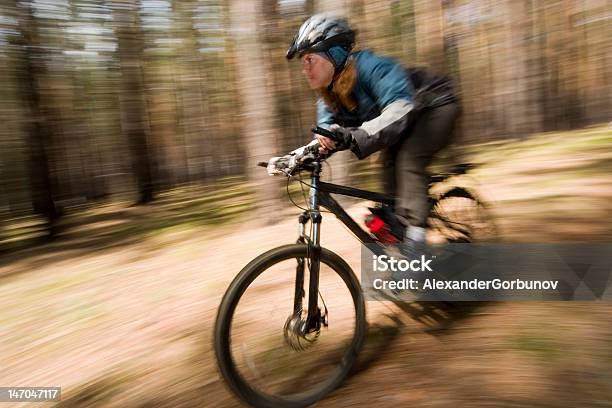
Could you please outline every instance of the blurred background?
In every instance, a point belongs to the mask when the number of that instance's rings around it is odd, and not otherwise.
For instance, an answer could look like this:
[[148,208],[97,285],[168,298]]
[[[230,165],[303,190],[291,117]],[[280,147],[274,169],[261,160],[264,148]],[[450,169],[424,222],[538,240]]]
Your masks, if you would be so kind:
[[[302,77],[300,63],[285,61],[286,48],[301,23],[314,12],[344,14],[358,31],[357,46],[399,59],[405,66],[425,67],[453,78],[463,109],[453,149],[441,156],[447,161],[467,160],[479,164],[465,179],[491,207],[502,240],[511,242],[610,241],[612,210],[612,10],[610,0],[318,0],[4,0],[0,2],[0,322],[0,386],[63,386],[61,407],[237,407],[215,369],[211,329],[219,302],[231,279],[258,253],[296,240],[296,209],[287,201],[285,180],[270,177],[256,164],[310,142],[316,96]],[[438,310],[422,305],[390,313],[380,302],[368,302],[370,330],[358,374],[320,406],[352,406],[366,402],[380,406],[606,406],[612,401],[612,334],[609,305],[601,303],[536,303],[480,305],[475,309]],[[378,156],[359,162],[337,160],[323,170],[334,182],[380,190]],[[342,255],[359,274],[359,243],[326,214],[321,244]],[[291,196],[301,200],[300,185],[290,185]]]
[[[609,121],[612,102],[611,6],[607,0],[571,1],[316,1],[108,0],[38,0],[34,1],[3,1],[0,7],[0,77],[2,93],[0,109],[2,152],[0,159],[0,244],[55,233],[62,216],[110,201],[151,202],[177,187],[210,185],[220,181],[250,182],[253,204],[266,207],[278,199],[275,180],[266,180],[254,166],[256,161],[286,152],[310,140],[309,127],[315,122],[314,95],[301,77],[299,63],[288,63],[283,55],[295,31],[307,16],[322,11],[346,15],[359,31],[358,46],[398,58],[406,66],[428,67],[453,78],[462,97],[463,115],[458,133],[459,144],[528,137],[532,133],[576,129]],[[338,170],[339,181],[346,181],[348,171]]]

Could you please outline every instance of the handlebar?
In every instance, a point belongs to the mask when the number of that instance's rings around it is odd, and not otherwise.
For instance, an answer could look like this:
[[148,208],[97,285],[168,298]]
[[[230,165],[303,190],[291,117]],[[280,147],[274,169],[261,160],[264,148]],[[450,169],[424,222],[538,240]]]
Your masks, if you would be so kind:
[[[314,144],[310,144],[306,146],[306,150],[303,150],[300,158],[306,156],[310,156],[311,159],[316,159],[316,160],[327,157],[319,155],[319,143]],[[312,132],[329,138],[333,140],[334,142],[338,142],[339,140],[338,136],[334,132],[324,128],[317,126],[311,128]],[[261,161],[257,163],[257,166],[267,168],[270,163]]]
[[329,138],[333,140],[334,142],[338,142],[340,141],[336,134],[333,132],[327,129],[317,126],[311,129],[312,132]]

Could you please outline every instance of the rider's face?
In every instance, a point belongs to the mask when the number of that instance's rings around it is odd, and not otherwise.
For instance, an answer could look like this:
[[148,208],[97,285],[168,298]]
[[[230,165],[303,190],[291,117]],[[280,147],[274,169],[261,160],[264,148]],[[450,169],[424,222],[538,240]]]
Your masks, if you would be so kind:
[[311,89],[317,89],[328,86],[332,80],[334,72],[334,66],[329,60],[317,54],[311,53],[303,55],[302,59],[303,73],[307,80]]

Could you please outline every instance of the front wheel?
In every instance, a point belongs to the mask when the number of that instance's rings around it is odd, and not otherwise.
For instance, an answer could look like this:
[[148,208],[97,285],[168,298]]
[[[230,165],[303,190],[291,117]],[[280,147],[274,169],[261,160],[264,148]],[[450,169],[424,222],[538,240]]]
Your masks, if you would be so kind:
[[223,298],[219,308],[214,331],[215,352],[220,372],[233,392],[244,401],[256,407],[304,407],[314,403],[336,388],[345,378],[353,366],[364,339],[366,327],[364,298],[358,281],[348,264],[337,255],[326,249],[321,250],[320,259],[318,304],[320,309],[321,325],[315,330],[304,330],[308,301],[304,298],[308,292],[309,283],[310,259],[307,245],[296,244],[279,247],[262,254],[247,265],[233,280]]

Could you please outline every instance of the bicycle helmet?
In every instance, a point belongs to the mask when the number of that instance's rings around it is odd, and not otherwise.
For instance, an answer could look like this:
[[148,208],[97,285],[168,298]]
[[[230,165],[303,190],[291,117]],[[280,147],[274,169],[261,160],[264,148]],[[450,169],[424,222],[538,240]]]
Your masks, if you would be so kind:
[[318,14],[312,16],[303,23],[298,32],[293,39],[286,53],[286,57],[289,61],[296,55],[301,56],[307,52],[320,52],[328,54],[331,60],[337,62],[334,53],[329,53],[330,49],[338,50],[337,46],[347,54],[354,45],[355,33],[349,26],[347,22],[344,18],[335,17],[322,14]]

